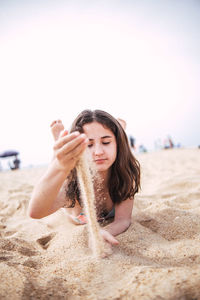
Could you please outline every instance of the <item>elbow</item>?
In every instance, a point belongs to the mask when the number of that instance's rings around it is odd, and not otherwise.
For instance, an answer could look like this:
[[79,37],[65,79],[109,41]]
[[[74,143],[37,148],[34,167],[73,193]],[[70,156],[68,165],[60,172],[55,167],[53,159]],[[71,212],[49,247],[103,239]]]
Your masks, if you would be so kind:
[[44,216],[41,216],[41,213],[37,210],[30,206],[29,206],[27,214],[28,216],[29,217],[33,219],[40,219]]
[[31,197],[30,199],[29,206],[28,204],[27,216],[33,219],[40,219],[44,217],[43,212],[37,201],[36,202],[34,197]]
[[33,219],[40,219],[43,218],[39,216],[36,212],[32,210],[28,210],[28,216]]

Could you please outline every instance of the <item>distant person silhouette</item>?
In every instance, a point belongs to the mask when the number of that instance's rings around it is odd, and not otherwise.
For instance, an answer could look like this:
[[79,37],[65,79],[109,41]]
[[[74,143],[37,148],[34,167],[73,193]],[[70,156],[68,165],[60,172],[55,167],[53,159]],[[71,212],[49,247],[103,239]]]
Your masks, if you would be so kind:
[[141,144],[139,147],[139,151],[140,153],[144,153],[148,151],[147,150],[145,146]]
[[168,136],[166,140],[164,142],[164,149],[169,149],[174,148],[174,144],[170,136]]
[[11,170],[15,170],[20,168],[20,164],[21,162],[16,155],[15,158],[12,163],[12,166],[9,162],[9,166]]
[[133,136],[131,135],[129,136],[130,144],[131,148],[134,149],[135,149],[135,140]]

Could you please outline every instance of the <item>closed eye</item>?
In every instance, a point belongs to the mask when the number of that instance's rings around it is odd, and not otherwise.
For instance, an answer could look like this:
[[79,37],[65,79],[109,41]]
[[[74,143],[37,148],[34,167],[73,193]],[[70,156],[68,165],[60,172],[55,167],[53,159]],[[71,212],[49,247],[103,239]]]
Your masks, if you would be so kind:
[[110,144],[110,142],[102,142],[103,146],[104,145]]

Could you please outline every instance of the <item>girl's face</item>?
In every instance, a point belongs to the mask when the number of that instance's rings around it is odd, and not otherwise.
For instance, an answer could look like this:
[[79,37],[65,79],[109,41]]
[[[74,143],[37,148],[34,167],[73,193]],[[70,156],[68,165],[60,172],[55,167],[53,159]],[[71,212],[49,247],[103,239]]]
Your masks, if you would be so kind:
[[117,155],[117,145],[115,136],[111,130],[105,127],[101,124],[97,122],[93,122],[93,123],[86,124],[82,127],[84,132],[87,136],[89,140],[88,148],[96,167],[98,172],[103,172],[107,171],[111,167],[115,160]]

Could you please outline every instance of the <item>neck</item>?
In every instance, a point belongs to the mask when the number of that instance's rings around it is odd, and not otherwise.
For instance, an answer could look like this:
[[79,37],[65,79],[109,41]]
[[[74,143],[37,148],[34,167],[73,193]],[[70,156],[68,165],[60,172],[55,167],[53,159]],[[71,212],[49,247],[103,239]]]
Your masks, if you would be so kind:
[[104,188],[107,187],[108,187],[108,185],[110,173],[109,171],[105,171],[103,172],[99,172],[98,175],[100,178],[103,184]]

